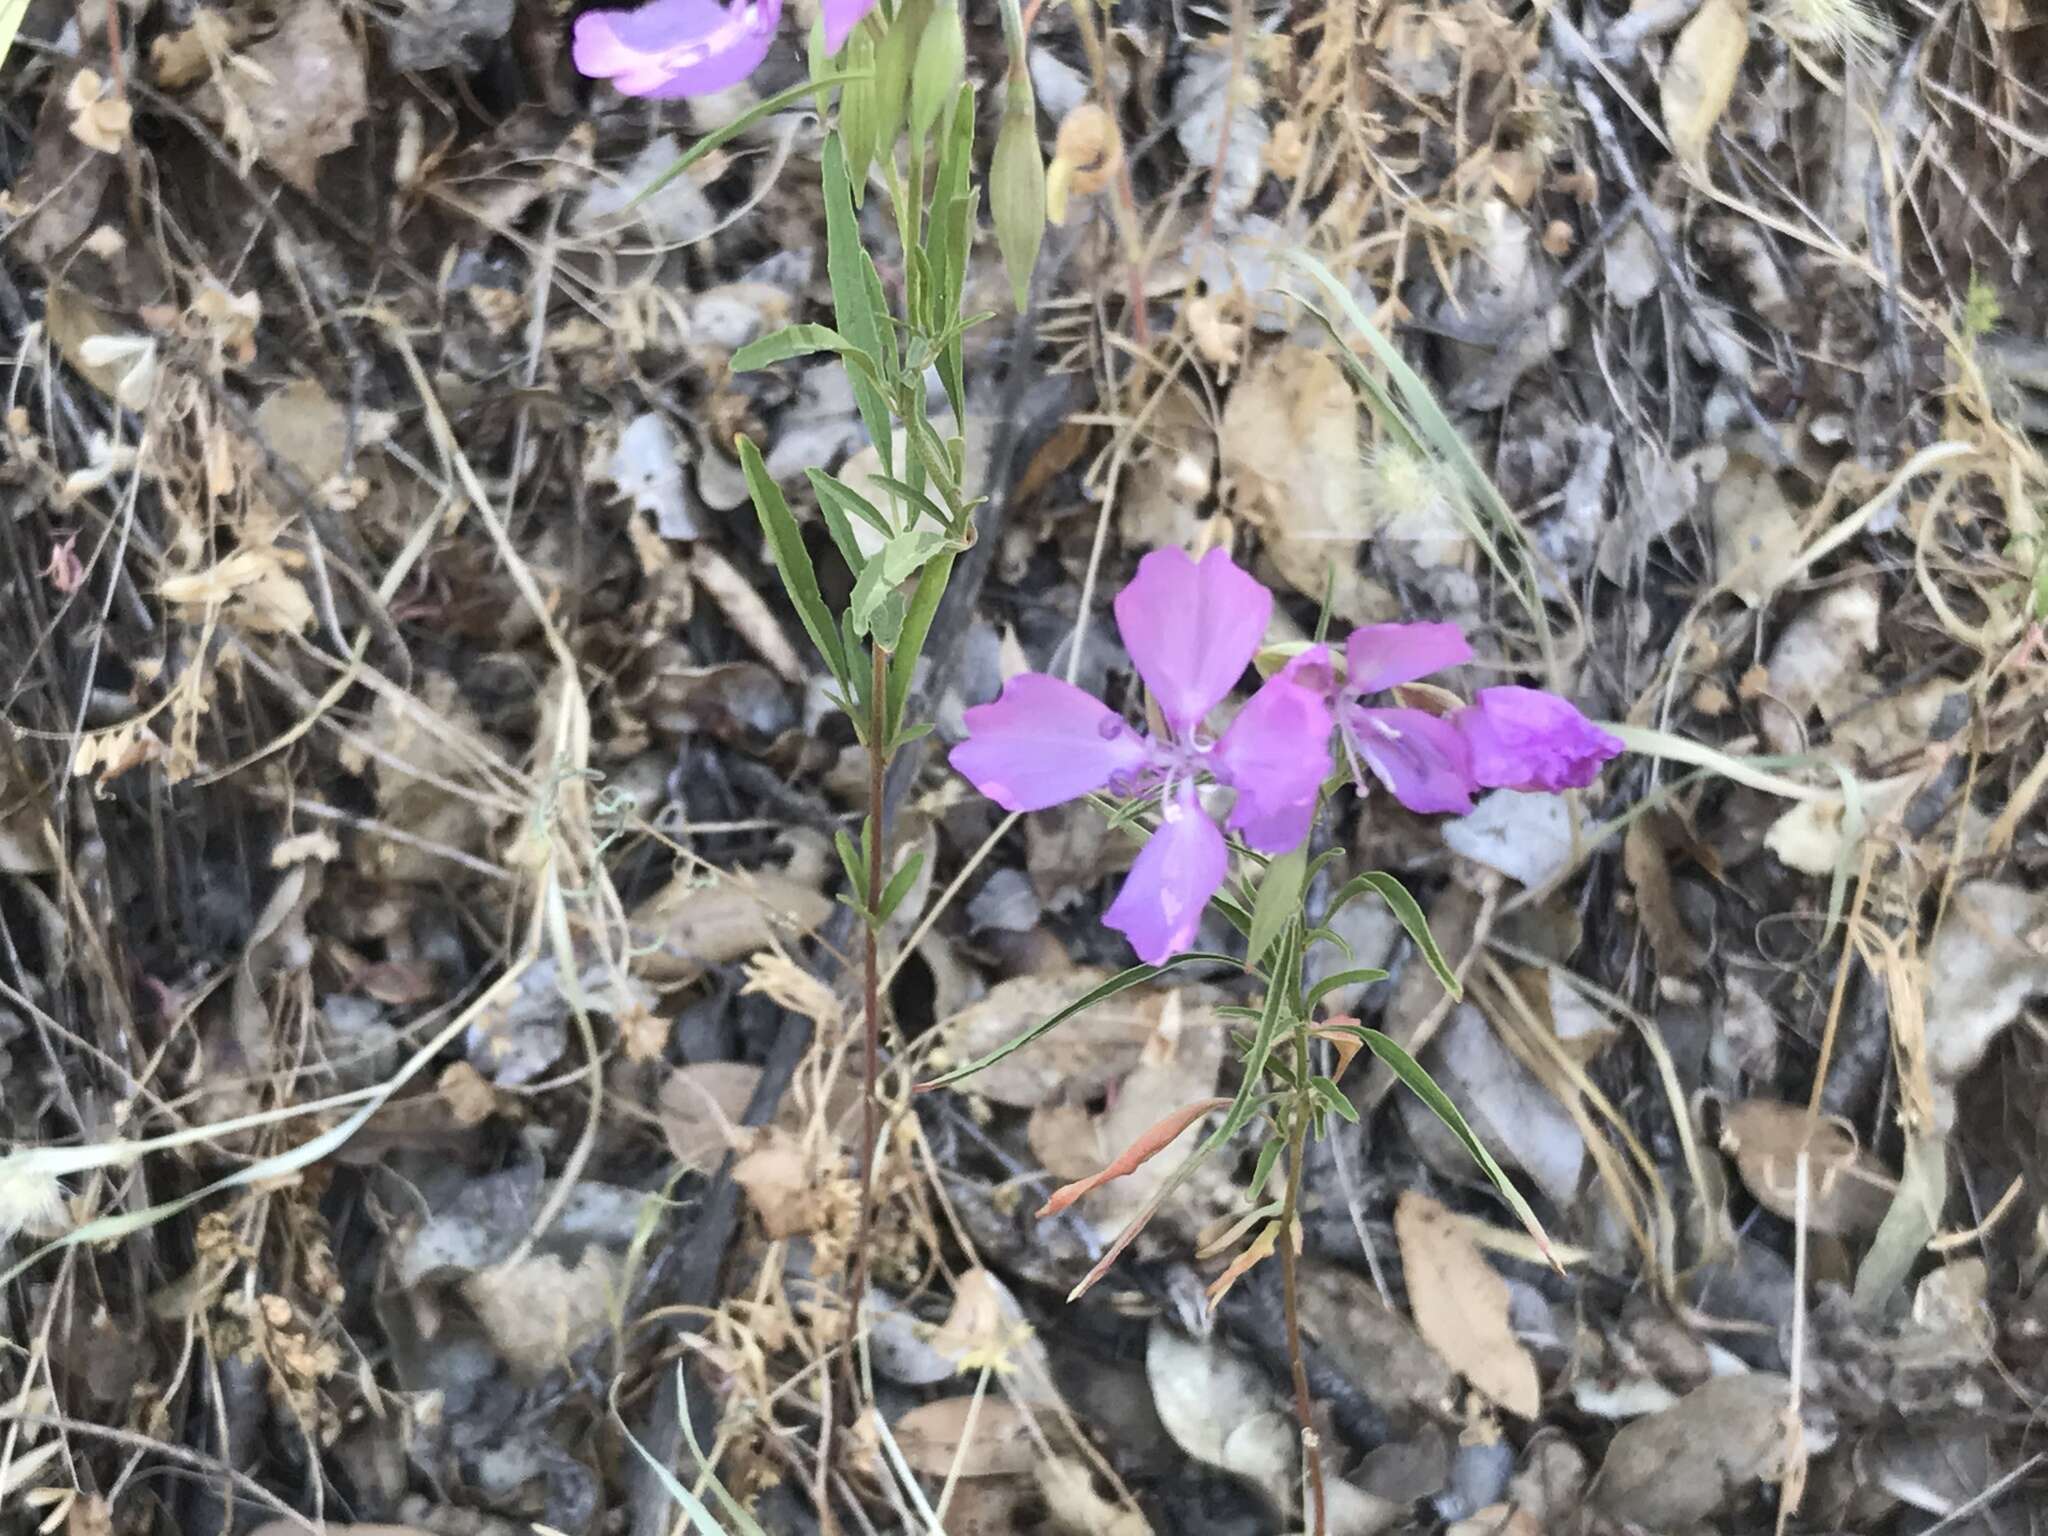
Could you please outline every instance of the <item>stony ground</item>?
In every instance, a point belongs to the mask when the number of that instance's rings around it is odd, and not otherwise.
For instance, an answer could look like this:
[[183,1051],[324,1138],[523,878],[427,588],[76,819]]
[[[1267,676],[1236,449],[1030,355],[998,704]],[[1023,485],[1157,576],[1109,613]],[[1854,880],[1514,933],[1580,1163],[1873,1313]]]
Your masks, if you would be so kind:
[[[1205,1167],[1085,1301],[1063,1299],[1167,1167],[1035,1221],[1046,1188],[1093,1170],[1169,1109],[1236,1086],[1226,1010],[1250,995],[1234,965],[1119,997],[957,1091],[909,1097],[910,1081],[1007,1041],[1129,962],[1100,912],[1133,848],[1084,804],[1010,823],[930,756],[899,779],[893,839],[925,865],[886,942],[897,1063],[876,1238],[871,1378],[855,1418],[820,1390],[840,1359],[859,1114],[835,831],[853,824],[866,774],[774,585],[730,442],[746,433],[807,518],[806,466],[878,469],[836,367],[730,371],[737,346],[827,308],[814,117],[776,116],[634,201],[699,136],[800,76],[793,31],[749,86],[697,104],[632,102],[576,79],[547,0],[279,0],[275,5],[29,0],[0,81],[0,1106],[9,1147],[81,1149],[60,1172],[0,1163],[0,1522],[73,1535],[371,1524],[453,1536],[667,1532],[681,1508],[638,1447],[723,1508],[708,1530],[872,1531],[1264,1533],[1303,1528],[1277,1278],[1264,1265],[1209,1309],[1252,1152]],[[1044,138],[1078,173],[1021,318],[987,240],[975,263],[967,442],[990,503],[919,696],[945,741],[1016,670],[1054,666],[1135,707],[1107,600],[1150,548],[1226,544],[1283,595],[1274,638],[1402,616],[1463,623],[1481,654],[1449,686],[1518,678],[1562,690],[1638,748],[1568,801],[1489,800],[1458,822],[1345,800],[1327,878],[1388,868],[1415,890],[1467,989],[1454,1007],[1390,919],[1360,905],[1311,963],[1395,972],[1330,1000],[1409,1043],[1536,1203],[1563,1265],[1552,1271],[1438,1120],[1362,1061],[1344,1079],[1360,1114],[1308,1167],[1303,1315],[1337,1531],[2030,1533],[2048,1524],[2039,1412],[2048,1390],[2048,729],[2048,465],[2048,14],[2036,0],[1649,0],[1633,7],[1125,2],[1092,57],[1067,7],[1036,13],[1032,57]],[[1314,252],[1394,345],[1512,509],[1490,532],[1356,325],[1288,297],[1295,250]],[[971,6],[970,69],[1000,78],[1001,26]],[[903,267],[873,198],[867,231],[886,283]],[[1534,589],[1500,551],[1526,539]]]

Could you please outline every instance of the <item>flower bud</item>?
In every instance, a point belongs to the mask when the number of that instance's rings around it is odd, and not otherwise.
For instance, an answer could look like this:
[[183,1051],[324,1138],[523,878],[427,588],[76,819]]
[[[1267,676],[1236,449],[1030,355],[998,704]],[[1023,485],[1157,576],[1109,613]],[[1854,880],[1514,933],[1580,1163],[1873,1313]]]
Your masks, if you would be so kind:
[[1007,81],[1004,115],[993,155],[989,181],[990,208],[1000,248],[1019,313],[1028,306],[1030,283],[1047,221],[1045,166],[1037,135],[1035,98],[1026,72],[1019,61]]
[[964,77],[965,42],[957,0],[942,0],[924,28],[917,50],[911,78],[909,127],[913,141],[922,142],[930,133],[949,102],[953,100]]

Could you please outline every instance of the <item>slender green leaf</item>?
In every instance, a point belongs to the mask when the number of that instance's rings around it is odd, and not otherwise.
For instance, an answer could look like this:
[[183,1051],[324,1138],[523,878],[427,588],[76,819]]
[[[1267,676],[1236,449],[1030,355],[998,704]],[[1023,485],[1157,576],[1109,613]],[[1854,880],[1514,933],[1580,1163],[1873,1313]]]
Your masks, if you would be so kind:
[[1055,1028],[1107,999],[1156,979],[1174,968],[1192,963],[1235,964],[1228,956],[1200,952],[1188,952],[1172,957],[1158,966],[1140,964],[1118,973],[1084,995],[991,1053],[917,1086],[923,1092],[955,1084],[968,1078],[1033,1043]]
[[[658,192],[704,157],[767,118],[799,102],[808,95],[839,87],[868,77],[867,72],[854,70],[826,74],[787,89],[761,101],[726,124],[699,139],[676,161],[633,197],[626,206],[630,210]],[[0,7],[4,7],[9,0],[0,0]],[[0,57],[4,57],[5,49],[0,47]]]
[[1452,1101],[1399,1043],[1378,1030],[1356,1026],[1352,1027],[1368,1048],[1455,1134],[1513,1210],[1547,1257],[1552,1255],[1547,1234],[1532,1209],[1489,1152]]
[[1305,998],[1305,1009],[1312,1012],[1320,1002],[1332,992],[1349,986],[1368,984],[1386,979],[1388,973],[1382,968],[1358,968],[1338,972],[1324,978],[1313,985]]
[[[1538,565],[1524,529],[1426,383],[1361,308],[1351,293],[1320,260],[1303,248],[1290,253],[1292,260],[1326,290],[1345,322],[1362,337],[1398,391],[1405,411],[1395,411],[1375,383],[1371,388],[1383,420],[1396,421],[1454,471],[1471,501],[1485,511],[1485,521],[1463,519],[1492,562],[1510,577],[1547,648],[1548,634],[1537,577]],[[1349,361],[1358,362],[1334,325],[1309,303],[1332,332]],[[1505,557],[1495,533],[1514,549],[1512,565]],[[1368,378],[1361,364],[1350,369],[1356,378]]]
[[891,659],[885,701],[885,718],[890,738],[899,746],[907,739],[901,726],[918,661],[948,581],[957,552],[950,547],[943,550],[921,570]]
[[1266,865],[1257,891],[1247,943],[1246,970],[1257,970],[1266,953],[1285,926],[1299,914],[1307,869],[1306,843],[1291,852],[1272,859]]
[[1251,1178],[1247,1186],[1248,1199],[1259,1200],[1264,1194],[1268,1183],[1285,1147],[1285,1138],[1275,1135],[1262,1147]]
[[805,471],[816,496],[821,518],[849,571],[858,577],[867,562],[854,535],[849,516],[849,502],[866,505],[861,499],[825,472],[814,467],[807,467]]
[[888,921],[915,881],[922,868],[924,857],[923,850],[914,850],[891,878],[884,890],[876,919],[877,923]]
[[1328,1107],[1331,1111],[1350,1122],[1357,1123],[1359,1119],[1359,1112],[1335,1082],[1326,1076],[1315,1076],[1310,1079],[1310,1088]]
[[851,888],[858,898],[863,900],[867,885],[865,862],[861,850],[852,837],[843,827],[835,832],[834,843]]
[[[827,139],[821,161],[827,231],[827,266],[839,333],[880,367],[889,359],[893,370],[894,342],[885,306],[876,306],[866,278],[871,268],[861,238],[847,167],[847,150],[837,133]],[[887,472],[893,469],[893,423],[885,392],[851,367],[847,372],[859,412]]]
[[1376,892],[1387,904],[1403,927],[1421,950],[1425,959],[1452,997],[1462,997],[1462,986],[1430,932],[1424,914],[1414,899],[1394,876],[1381,871],[1368,871],[1355,877],[1342,888],[1332,902],[1332,912],[1340,910],[1351,900],[1369,890]]
[[732,373],[743,373],[763,369],[793,358],[825,352],[844,355],[859,351],[855,346],[832,327],[816,324],[805,323],[786,326],[746,344],[732,355],[729,366]]
[[[950,521],[944,511],[923,489],[887,475],[878,474],[873,477],[876,484],[903,499],[912,510],[911,523],[916,523],[918,513],[928,517],[941,528],[949,527]],[[906,467],[916,470],[924,467],[920,461]],[[914,438],[911,443],[914,451],[919,446]],[[940,469],[950,469],[949,465],[942,463]],[[913,452],[913,459],[917,459],[917,454]]]
[[898,531],[881,511],[864,497],[833,475],[814,467],[808,467],[805,472],[822,505],[829,502],[843,519],[857,518],[886,538],[893,537]]
[[740,435],[735,442],[745,478],[779,576],[809,636],[836,680],[845,686],[848,679],[848,663],[833,616],[821,595],[814,568],[800,531],[782,495],[750,439]]

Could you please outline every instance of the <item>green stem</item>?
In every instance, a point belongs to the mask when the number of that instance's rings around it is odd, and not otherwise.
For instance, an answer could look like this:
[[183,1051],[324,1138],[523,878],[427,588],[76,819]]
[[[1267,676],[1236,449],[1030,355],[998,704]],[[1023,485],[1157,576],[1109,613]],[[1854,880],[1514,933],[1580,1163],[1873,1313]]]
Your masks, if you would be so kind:
[[[1297,1102],[1288,1140],[1288,1173],[1279,1244],[1282,1268],[1283,1307],[1286,1347],[1291,1369],[1296,1412],[1309,1482],[1311,1505],[1310,1536],[1326,1536],[1327,1527],[1324,1476],[1300,1334],[1298,1263],[1295,1244],[1306,1135],[1310,1112],[1305,1086]],[[1296,1033],[1297,1080],[1306,1085],[1309,1069],[1308,1054],[1299,1028]]]
[[864,957],[863,1147],[858,1221],[849,1294],[849,1401],[857,1407],[859,1379],[857,1342],[869,1268],[874,1176],[878,1135],[878,1081],[881,998],[878,913],[881,907],[886,863],[886,830],[884,822],[885,781],[889,754],[886,714],[888,651],[871,642],[872,663],[867,740],[869,761],[869,826],[873,830],[868,855]]

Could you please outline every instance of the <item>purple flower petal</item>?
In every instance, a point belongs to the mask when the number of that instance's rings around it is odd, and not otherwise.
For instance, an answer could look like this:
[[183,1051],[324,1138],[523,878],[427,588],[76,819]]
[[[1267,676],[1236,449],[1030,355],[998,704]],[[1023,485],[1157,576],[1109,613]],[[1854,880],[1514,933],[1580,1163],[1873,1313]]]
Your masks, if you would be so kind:
[[656,0],[635,10],[585,12],[575,23],[572,52],[577,69],[586,76],[608,79],[624,94],[662,99],[711,93],[739,82],[761,63],[773,41],[783,0],[736,0],[730,7],[711,0]]
[[844,45],[854,28],[874,7],[876,0],[823,0],[822,9],[827,52],[836,55]]
[[1175,734],[1185,739],[1241,677],[1263,637],[1272,608],[1272,595],[1219,548],[1211,550],[1198,565],[1181,549],[1156,550],[1143,558],[1132,581],[1118,595],[1114,604],[1117,623],[1133,663]]
[[1124,933],[1141,960],[1154,965],[1191,947],[1205,908],[1226,875],[1228,855],[1223,835],[1202,810],[1192,785],[1186,785],[1165,805],[1163,823],[1140,852],[1117,897],[1104,916],[1105,925]]
[[1597,777],[1600,766],[1623,751],[1623,741],[1590,722],[1576,707],[1555,694],[1514,686],[1481,689],[1472,705],[1455,715],[1456,726],[1469,744],[1473,777],[1479,785],[1526,791],[1554,791],[1587,786]]
[[1348,675],[1346,691],[1356,697],[1371,694],[1471,660],[1473,653],[1459,626],[1447,623],[1392,623],[1361,627],[1352,631],[1346,645]]
[[1135,772],[1149,760],[1148,744],[1097,699],[1062,680],[1028,672],[1010,680],[996,701],[964,711],[969,737],[951,750],[949,762],[984,794],[1009,811],[1041,810],[1104,787],[1118,774]]
[[1292,662],[1287,670],[1264,684],[1237,716],[1216,746],[1211,762],[1218,778],[1238,791],[1227,825],[1252,848],[1269,853],[1285,852],[1300,844],[1308,834],[1319,790],[1331,772],[1330,736],[1333,716],[1321,695],[1291,680],[1292,675],[1313,674],[1317,657],[1327,669],[1327,656],[1319,648]]
[[1351,747],[1401,804],[1420,814],[1470,812],[1473,783],[1467,740],[1450,721],[1412,709],[1352,708],[1343,721]]

